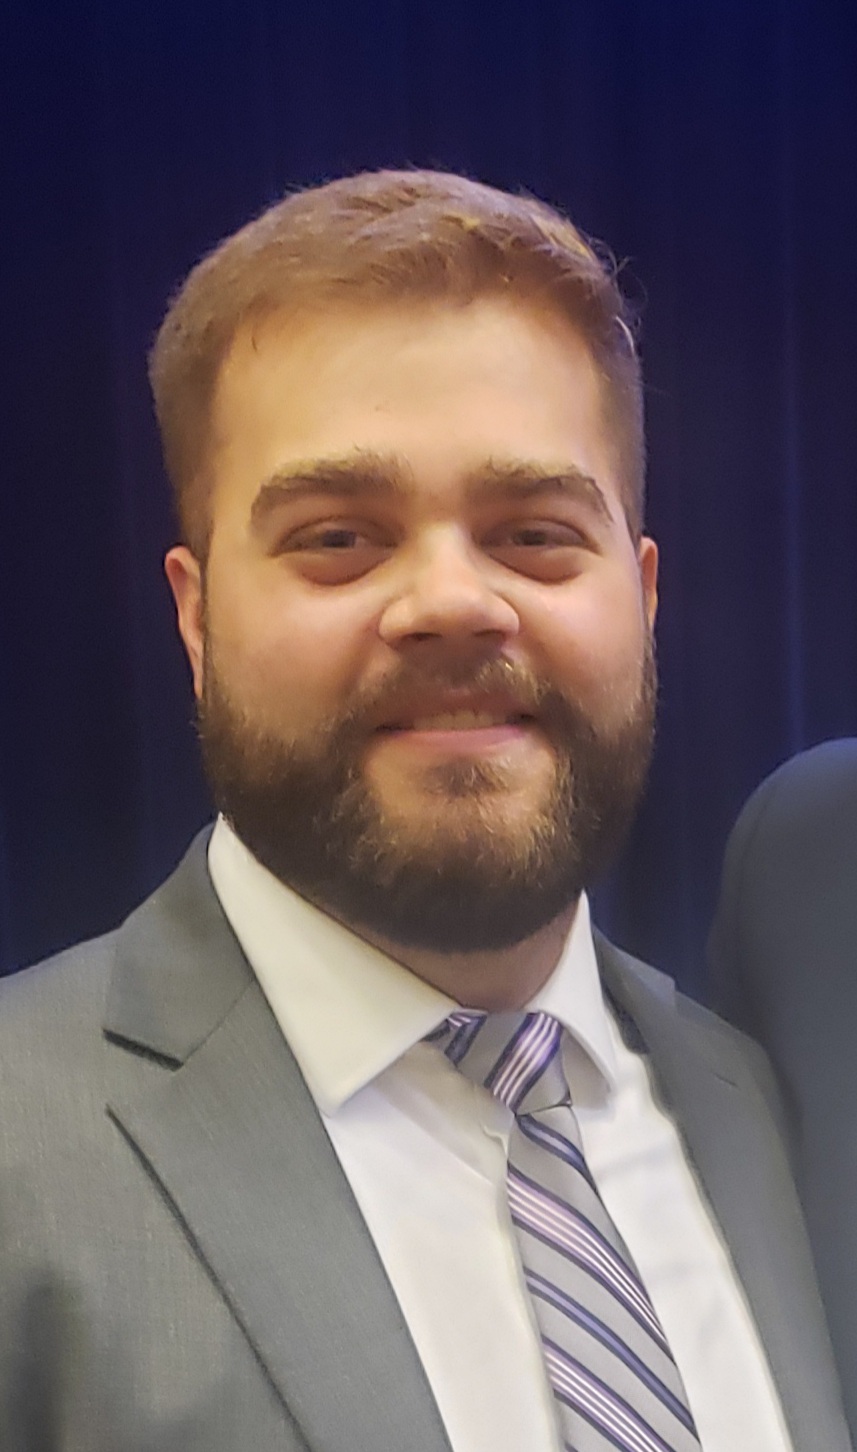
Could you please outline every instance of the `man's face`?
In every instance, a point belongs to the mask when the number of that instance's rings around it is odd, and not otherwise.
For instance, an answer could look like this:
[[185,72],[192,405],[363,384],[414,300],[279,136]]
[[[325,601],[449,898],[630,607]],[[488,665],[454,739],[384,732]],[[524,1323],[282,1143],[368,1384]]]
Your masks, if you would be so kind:
[[254,854],[278,876],[337,917],[395,942],[466,951],[520,942],[567,908],[615,849],[639,795],[650,752],[655,687],[650,641],[655,602],[656,550],[647,539],[636,549],[627,529],[596,368],[576,332],[559,317],[489,298],[462,305],[420,303],[269,320],[238,337],[224,365],[213,408],[211,543],[204,575],[186,548],[174,549],[166,561],[199,701],[201,737],[215,799]]

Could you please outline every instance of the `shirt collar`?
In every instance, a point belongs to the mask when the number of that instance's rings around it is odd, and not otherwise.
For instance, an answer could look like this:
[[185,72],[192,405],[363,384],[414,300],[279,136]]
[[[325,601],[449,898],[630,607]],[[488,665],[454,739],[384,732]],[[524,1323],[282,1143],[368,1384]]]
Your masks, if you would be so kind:
[[[458,1004],[279,882],[253,856],[222,817],[217,822],[209,844],[208,865],[215,891],[321,1112],[329,1116],[434,1029]],[[599,979],[586,898],[582,897],[559,965],[529,1007],[550,1012],[562,1022],[582,1051],[569,1066],[574,1096],[593,1092],[593,1077],[611,1087],[615,1082],[615,1056]]]

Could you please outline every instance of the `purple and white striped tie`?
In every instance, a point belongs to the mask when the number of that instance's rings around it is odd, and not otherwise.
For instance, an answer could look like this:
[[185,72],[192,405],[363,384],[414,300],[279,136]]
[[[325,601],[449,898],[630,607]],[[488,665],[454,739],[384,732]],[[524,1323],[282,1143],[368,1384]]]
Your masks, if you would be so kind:
[[483,1015],[461,1009],[429,1037],[469,1079],[486,1087],[516,1116],[510,1133],[507,1182],[509,1206],[517,1234],[525,1280],[532,1298],[566,1452],[700,1452],[700,1444],[679,1373],[655,1311],[628,1252],[599,1195],[584,1158],[561,1061],[562,1027],[545,1013]]

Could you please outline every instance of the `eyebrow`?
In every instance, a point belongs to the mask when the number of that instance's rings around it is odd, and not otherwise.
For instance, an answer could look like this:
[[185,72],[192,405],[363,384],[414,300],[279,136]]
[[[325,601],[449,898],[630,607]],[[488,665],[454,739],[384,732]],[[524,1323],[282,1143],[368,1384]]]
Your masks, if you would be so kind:
[[[309,497],[355,498],[393,501],[411,495],[415,489],[412,473],[404,461],[396,457],[383,457],[367,451],[357,451],[342,458],[314,460],[276,471],[262,483],[251,506],[250,525],[257,530],[280,505]],[[522,500],[553,493],[584,503],[606,522],[613,518],[605,493],[595,480],[575,465],[563,465],[555,469],[515,462],[506,464],[489,459],[484,465],[472,471],[465,481],[465,494],[470,502],[481,504],[495,499]]]
[[467,482],[467,494],[476,502],[502,497],[523,500],[545,494],[555,493],[585,504],[607,522],[613,518],[606,495],[595,479],[574,465],[564,465],[556,469],[547,469],[529,464],[499,464],[489,460],[485,467],[475,472]]
[[365,497],[394,499],[408,493],[413,486],[400,462],[392,459],[384,460],[379,456],[362,451],[357,451],[341,459],[323,459],[301,463],[276,471],[261,484],[251,507],[251,525],[257,528],[279,505],[308,497]]

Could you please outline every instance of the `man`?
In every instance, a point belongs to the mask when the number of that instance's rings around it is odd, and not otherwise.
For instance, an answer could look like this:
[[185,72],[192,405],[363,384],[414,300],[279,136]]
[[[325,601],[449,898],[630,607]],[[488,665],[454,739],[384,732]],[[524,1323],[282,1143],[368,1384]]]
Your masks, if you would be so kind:
[[778,769],[758,788],[742,811],[727,847],[721,896],[710,945],[713,989],[722,1011],[765,1043],[783,1086],[795,1125],[796,1173],[833,1340],[850,1425],[857,1428],[857,1246],[854,1205],[857,1200],[857,1142],[852,1128],[857,1097],[857,1058],[854,1053],[857,994],[857,740],[830,742],[799,755]]
[[362,176],[288,198],[197,266],[168,313],[152,355],[152,385],[184,537],[165,562],[197,696],[202,747],[220,817],[162,889],[117,932],[3,987],[2,1035],[4,1448],[304,1448],[317,1452],[600,1452],[611,1446],[642,1452],[828,1452],[848,1446],[807,1249],[761,1057],[740,1037],[590,933],[584,889],[615,852],[642,786],[653,737],[656,547],[641,531],[643,453],[639,365],[616,282],[573,227],[548,208],[450,176],[414,172]]

